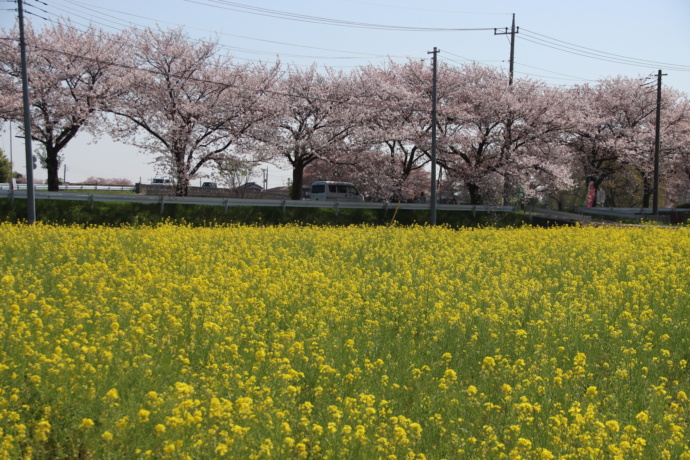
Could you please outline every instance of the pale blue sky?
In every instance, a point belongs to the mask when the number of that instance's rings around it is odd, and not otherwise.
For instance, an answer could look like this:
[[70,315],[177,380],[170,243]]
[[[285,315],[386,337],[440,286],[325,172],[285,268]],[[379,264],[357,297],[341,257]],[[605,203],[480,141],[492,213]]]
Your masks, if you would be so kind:
[[[68,16],[76,27],[83,27],[90,23],[111,31],[136,26],[184,27],[192,37],[216,38],[237,60],[274,62],[278,57],[283,63],[307,66],[315,62],[345,70],[387,59],[428,58],[427,52],[436,47],[441,50],[439,58],[451,64],[460,64],[472,60],[508,70],[509,48],[508,35],[494,35],[493,28],[509,29],[513,13],[520,28],[515,45],[515,77],[528,75],[554,85],[583,83],[614,75],[643,76],[654,74],[660,69],[667,73],[663,84],[690,94],[690,0],[597,0],[498,0],[490,2],[459,0],[436,0],[431,7],[427,0],[296,0],[289,2],[274,0],[121,0],[117,2],[98,0],[25,0],[25,8],[35,26]],[[146,181],[155,175],[149,157],[105,137],[96,144],[89,144],[88,135],[82,134],[65,151],[68,181],[77,182],[89,176],[118,177]],[[14,25],[16,2],[0,1],[0,26],[6,28]],[[12,145],[17,170],[23,171],[23,141],[15,138]],[[285,184],[290,173],[272,168],[268,179],[272,186]],[[0,148],[9,153],[9,136],[6,123],[0,140]],[[412,28],[439,29],[491,29],[474,31],[417,31]],[[341,27],[326,19],[344,22],[353,27]],[[36,178],[45,178],[45,171],[36,170]],[[369,25],[391,26],[372,30]]]

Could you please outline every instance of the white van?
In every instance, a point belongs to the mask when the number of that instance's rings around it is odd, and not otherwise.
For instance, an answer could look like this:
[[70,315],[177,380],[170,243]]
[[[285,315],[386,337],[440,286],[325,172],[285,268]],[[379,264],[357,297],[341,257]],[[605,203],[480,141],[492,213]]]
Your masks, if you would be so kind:
[[316,181],[311,184],[310,200],[333,201],[343,201],[364,202],[364,197],[363,196],[352,183],[345,182],[323,181]]

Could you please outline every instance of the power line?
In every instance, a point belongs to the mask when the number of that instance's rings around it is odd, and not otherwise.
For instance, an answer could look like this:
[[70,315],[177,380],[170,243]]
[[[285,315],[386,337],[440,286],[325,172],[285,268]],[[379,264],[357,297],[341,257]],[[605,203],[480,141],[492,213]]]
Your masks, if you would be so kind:
[[[408,53],[393,55],[372,53],[295,44],[281,41],[218,32],[220,36],[233,37],[276,45],[349,54],[349,56],[339,56],[319,54],[288,53],[237,46],[228,45],[221,42],[217,43],[218,47],[234,54],[233,59],[259,63],[274,62],[278,59],[342,60],[410,58],[414,53]],[[109,8],[105,8],[77,0],[53,0],[47,10],[36,6],[30,7],[57,17],[71,16],[116,30],[120,30],[125,27],[143,28],[143,26],[127,18],[121,18],[120,15],[151,21],[166,23],[156,19]],[[590,58],[623,64],[650,67],[660,67],[663,63],[627,57],[583,47],[522,28],[520,39],[563,52]],[[689,66],[664,65],[666,69],[688,71]],[[450,53],[446,50],[446,54],[473,61],[491,65],[485,60],[470,59]],[[184,26],[174,23],[168,23],[189,29],[207,32],[213,32],[206,29]],[[434,30],[488,30],[486,29],[429,29]],[[276,56],[275,60],[256,58],[260,56]],[[356,65],[331,66],[332,67],[353,68],[360,67]],[[71,21],[83,28],[91,27],[83,23]],[[449,62],[460,63],[444,56],[442,59]],[[299,67],[308,67],[309,64],[292,64]],[[224,2],[233,5],[249,6],[231,2]],[[32,0],[43,5],[48,5],[40,0]],[[47,21],[55,23],[54,19],[41,18]],[[82,14],[78,13],[75,8],[86,11]],[[579,79],[571,75],[560,74],[570,78]],[[555,74],[559,73],[544,69],[540,69]],[[218,3],[223,3],[219,0],[208,0]],[[269,9],[279,14],[284,12]],[[60,6],[60,3],[71,7]]]
[[495,29],[493,28],[441,28],[419,27],[387,25],[332,19],[287,12],[258,7],[222,0],[206,0],[210,3],[205,3],[201,1],[189,0],[184,0],[188,2],[232,11],[301,22],[365,29],[416,32],[448,32],[471,31],[486,31]]
[[[595,80],[585,78],[557,72],[546,69],[528,65],[521,62],[522,61],[517,61],[522,67],[526,67],[535,69],[561,76],[568,77],[567,80],[584,81],[590,81],[594,82]],[[550,78],[554,79],[557,77],[541,76],[539,77],[546,78]],[[531,75],[526,72],[516,72],[521,73],[527,75]]]
[[[504,62],[504,60],[485,60],[469,58],[455,54],[444,49],[444,54],[446,55],[450,55],[456,57],[465,61],[476,62],[484,63],[493,62]],[[448,60],[450,60],[442,57],[441,59]]]
[[[231,52],[246,53],[254,55],[285,57],[301,59],[333,60],[374,59],[383,59],[393,57],[407,57],[410,53],[394,55],[386,54],[377,54],[347,50],[326,48],[290,43],[232,34],[219,33],[223,36],[236,37],[255,41],[299,48],[334,52],[339,53],[350,54],[354,56],[309,55],[260,50],[249,48],[226,45],[219,42],[218,46]],[[83,19],[92,23],[119,31],[124,27],[145,28],[145,26],[105,13],[101,13],[90,4],[73,0],[64,0],[64,2],[86,10],[90,14],[94,14],[99,20],[94,19],[94,16],[86,16],[58,6],[52,7],[62,13],[44,11],[61,19],[64,14]],[[122,11],[105,8],[100,8],[103,10],[156,22],[161,22],[183,27],[179,24],[157,20],[149,17],[127,13]],[[266,62],[261,59],[238,57],[240,59],[253,62]],[[213,32],[205,29],[184,26],[184,28],[208,32]],[[71,22],[88,29],[89,25],[71,20]],[[43,18],[47,21],[55,23],[55,20]]]
[[395,4],[387,4],[364,1],[354,0],[344,0],[349,2],[395,9],[421,11],[433,13],[450,14],[475,15],[509,15],[510,13],[483,12],[471,11],[464,11],[442,10],[436,9],[422,8],[406,7]]
[[[346,50],[342,50],[295,44],[281,41],[270,40],[252,37],[221,32],[215,32],[207,29],[192,27],[184,24],[184,28],[192,30],[197,30],[203,32],[217,33],[222,36],[225,36],[239,38],[273,44],[323,51],[329,51],[333,52],[368,56],[377,56],[374,54],[365,53]],[[143,16],[106,8],[100,8],[106,11],[111,11],[126,15],[160,23],[165,23],[181,27],[182,25],[177,23],[162,21],[156,19]],[[80,6],[89,4],[73,0],[63,0],[68,3]],[[84,8],[95,12],[92,8],[88,8],[84,6]],[[107,16],[116,18],[115,16],[107,15]]]
[[523,28],[523,31],[527,32],[530,34],[545,38],[551,41],[562,43],[576,48],[580,48],[584,50],[590,51],[597,54],[607,55],[613,57],[650,64],[659,65],[679,67],[686,67],[690,69],[690,66],[685,65],[681,65],[656,61],[647,60],[619,55],[577,45],[560,40],[532,31]]
[[665,63],[635,58],[615,54],[580,46],[549,37],[523,28],[523,35],[518,38],[535,44],[571,54],[598,60],[620,64],[654,68],[661,66],[678,71],[690,71],[690,66],[675,64]]

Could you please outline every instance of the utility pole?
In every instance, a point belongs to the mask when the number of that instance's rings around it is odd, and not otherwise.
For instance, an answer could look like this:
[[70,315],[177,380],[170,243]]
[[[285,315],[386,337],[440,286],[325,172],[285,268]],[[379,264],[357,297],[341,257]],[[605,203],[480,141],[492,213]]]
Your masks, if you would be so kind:
[[13,156],[12,127],[12,123],[10,120],[9,125],[9,137],[10,159],[10,180],[9,178],[10,185],[10,189],[13,190],[15,189],[14,172]]
[[33,168],[33,156],[31,142],[31,120],[28,81],[26,51],[26,46],[24,30],[23,7],[23,0],[17,0],[18,8],[18,18],[20,37],[20,49],[22,73],[23,104],[24,114],[24,132],[27,180],[27,219],[29,224],[33,224],[36,220],[35,199]]
[[266,191],[268,187],[268,168],[264,168],[263,170],[262,168],[263,178],[263,187],[264,191]]
[[515,21],[515,14],[512,15],[512,25],[509,33],[506,27],[504,32],[497,32],[498,29],[494,29],[494,35],[506,35],[510,34],[510,50],[509,73],[509,85],[513,85],[514,63],[515,35],[520,32],[518,26],[516,30]]
[[667,74],[662,74],[662,70],[659,70],[657,76],[657,99],[656,112],[655,135],[654,167],[653,186],[653,215],[658,215],[658,199],[659,165],[660,143],[660,127],[661,105],[661,96],[662,76]]
[[433,50],[427,54],[433,54],[433,74],[432,97],[432,125],[431,129],[432,137],[431,173],[431,191],[430,226],[436,226],[436,202],[437,198],[436,169],[436,157],[437,141],[436,136],[437,114],[437,55],[439,51],[435,46]]
[[[506,35],[510,34],[510,48],[509,71],[509,86],[513,86],[514,74],[514,63],[515,41],[515,36],[519,31],[519,27],[516,28],[515,23],[515,15],[513,12],[512,17],[512,23],[510,33],[506,27],[504,32],[499,32],[494,28],[494,35]],[[509,174],[504,176],[504,189],[503,198],[504,204],[508,204],[512,181]]]

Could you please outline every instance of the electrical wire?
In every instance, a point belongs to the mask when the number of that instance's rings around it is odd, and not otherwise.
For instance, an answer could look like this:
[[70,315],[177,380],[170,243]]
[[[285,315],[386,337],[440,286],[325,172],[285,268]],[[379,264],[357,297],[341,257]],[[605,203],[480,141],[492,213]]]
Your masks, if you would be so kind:
[[521,29],[519,35],[516,35],[519,39],[563,52],[593,59],[620,64],[651,68],[662,66],[670,70],[681,71],[690,71],[690,66],[660,62],[629,57],[597,50],[576,45],[533,32],[526,29]]
[[[217,32],[206,29],[184,25],[185,29],[195,30],[203,32],[218,34],[218,35],[244,39],[266,43],[309,49],[357,55],[358,57],[363,56],[378,56],[374,54],[357,52],[353,51],[333,49],[306,45],[301,45],[280,41],[270,40],[246,36],[221,32]],[[106,11],[110,11],[158,23],[165,23],[173,25],[177,27],[181,27],[181,24],[158,20],[144,16],[133,14],[107,8],[100,8]],[[74,0],[62,0],[68,3],[77,6],[88,5],[90,4]],[[91,8],[84,6],[85,9],[96,11]],[[140,25],[138,27],[144,27]]]
[[[258,58],[254,56],[273,56],[277,59],[322,60],[374,60],[400,58],[410,58],[415,53],[407,53],[395,55],[367,53],[318,47],[225,33],[218,33],[219,35],[284,46],[345,54],[346,56],[288,53],[228,45],[218,42],[217,46],[234,54],[233,58],[249,62],[267,63],[265,59]],[[60,21],[63,16],[78,18],[91,23],[120,31],[124,28],[143,28],[146,27],[122,16],[156,22],[166,22],[143,16],[109,8],[104,8],[86,2],[75,0],[55,0],[48,4],[40,0],[29,1],[46,5],[45,9],[34,5],[30,7],[54,17]],[[186,0],[187,2],[263,16],[336,26],[403,31],[458,31],[493,30],[496,28],[455,29],[391,26],[329,19],[263,8],[225,0]],[[662,66],[669,70],[690,71],[690,66],[678,65],[623,56],[577,45],[522,28],[516,37],[524,41],[570,54],[614,63],[648,68]],[[535,68],[557,75],[561,75],[576,80],[593,81],[540,68]],[[466,61],[479,62],[487,65],[491,61],[471,59],[445,52]],[[28,13],[55,24],[55,19],[43,17],[29,9]],[[208,32],[212,31],[169,23],[180,27]],[[462,63],[445,57],[446,62],[462,65]],[[357,64],[331,67],[358,68]],[[71,21],[80,26],[86,28],[91,27],[82,23]],[[299,67],[308,67],[308,65],[292,64]],[[538,75],[540,77],[554,79],[558,78]],[[525,72],[517,72],[529,75]]]
[[394,9],[406,10],[421,11],[429,13],[452,14],[458,14],[465,15],[469,14],[474,15],[510,15],[511,13],[482,12],[466,12],[460,11],[444,10],[425,8],[420,8],[406,7],[395,4],[387,4],[364,1],[356,0],[344,0],[351,3],[356,3]]
[[584,47],[560,40],[523,28],[523,32],[543,38],[549,41],[561,43],[575,48],[593,52],[594,54],[606,55],[631,61],[663,66],[666,65],[677,67],[685,67],[690,69],[690,65],[681,65],[675,64],[629,57],[597,50],[590,48]]
[[[451,52],[444,48],[443,53],[438,57],[444,58],[445,55],[450,55],[463,60],[465,61],[482,63],[490,66],[494,66],[486,63],[493,62],[506,62],[503,60],[481,60],[469,58],[455,54]],[[446,59],[449,60],[451,59]],[[452,61],[455,62],[457,61]]]
[[[219,35],[239,38],[285,46],[347,54],[352,56],[310,55],[260,50],[256,49],[226,45],[222,43],[218,43],[219,48],[235,53],[243,53],[252,55],[275,56],[279,59],[284,58],[320,60],[342,60],[383,59],[390,58],[391,54],[383,54],[365,53],[347,50],[335,49],[310,46],[225,33],[220,33]],[[119,31],[124,28],[133,28],[144,29],[143,25],[106,13],[106,11],[154,22],[165,22],[144,16],[132,14],[108,8],[102,8],[102,13],[91,4],[74,0],[62,0],[64,4],[69,4],[71,9],[53,2],[54,8],[61,13],[43,10],[59,19],[66,15],[83,19],[95,24]],[[248,57],[235,56],[235,58],[250,62],[265,62],[265,60]],[[75,11],[74,8],[83,9],[92,16],[86,16]],[[185,29],[192,29],[207,32],[213,32],[205,29],[184,26]],[[88,25],[72,20],[72,22],[88,30]],[[410,53],[394,55],[394,57],[407,57]],[[179,27],[183,27],[175,23],[167,23]],[[51,19],[45,19],[50,22],[57,23]],[[344,67],[357,67],[355,66],[340,66]]]
[[[523,67],[526,67],[547,72],[569,78],[560,78],[564,80],[584,81],[588,81],[593,82],[597,80],[588,79],[567,74],[557,72],[546,69],[541,68],[528,65],[521,62],[515,62]],[[560,79],[556,77],[545,76],[541,76],[543,78]],[[531,74],[524,72],[516,72],[521,74],[531,75]]]
[[442,32],[475,31],[483,31],[494,30],[494,28],[468,28],[464,29],[456,28],[441,28],[419,27],[386,25],[349,21],[325,18],[269,9],[223,0],[207,0],[207,2],[192,0],[184,0],[187,2],[233,11],[301,22],[321,24],[344,27],[381,30],[415,32]]

